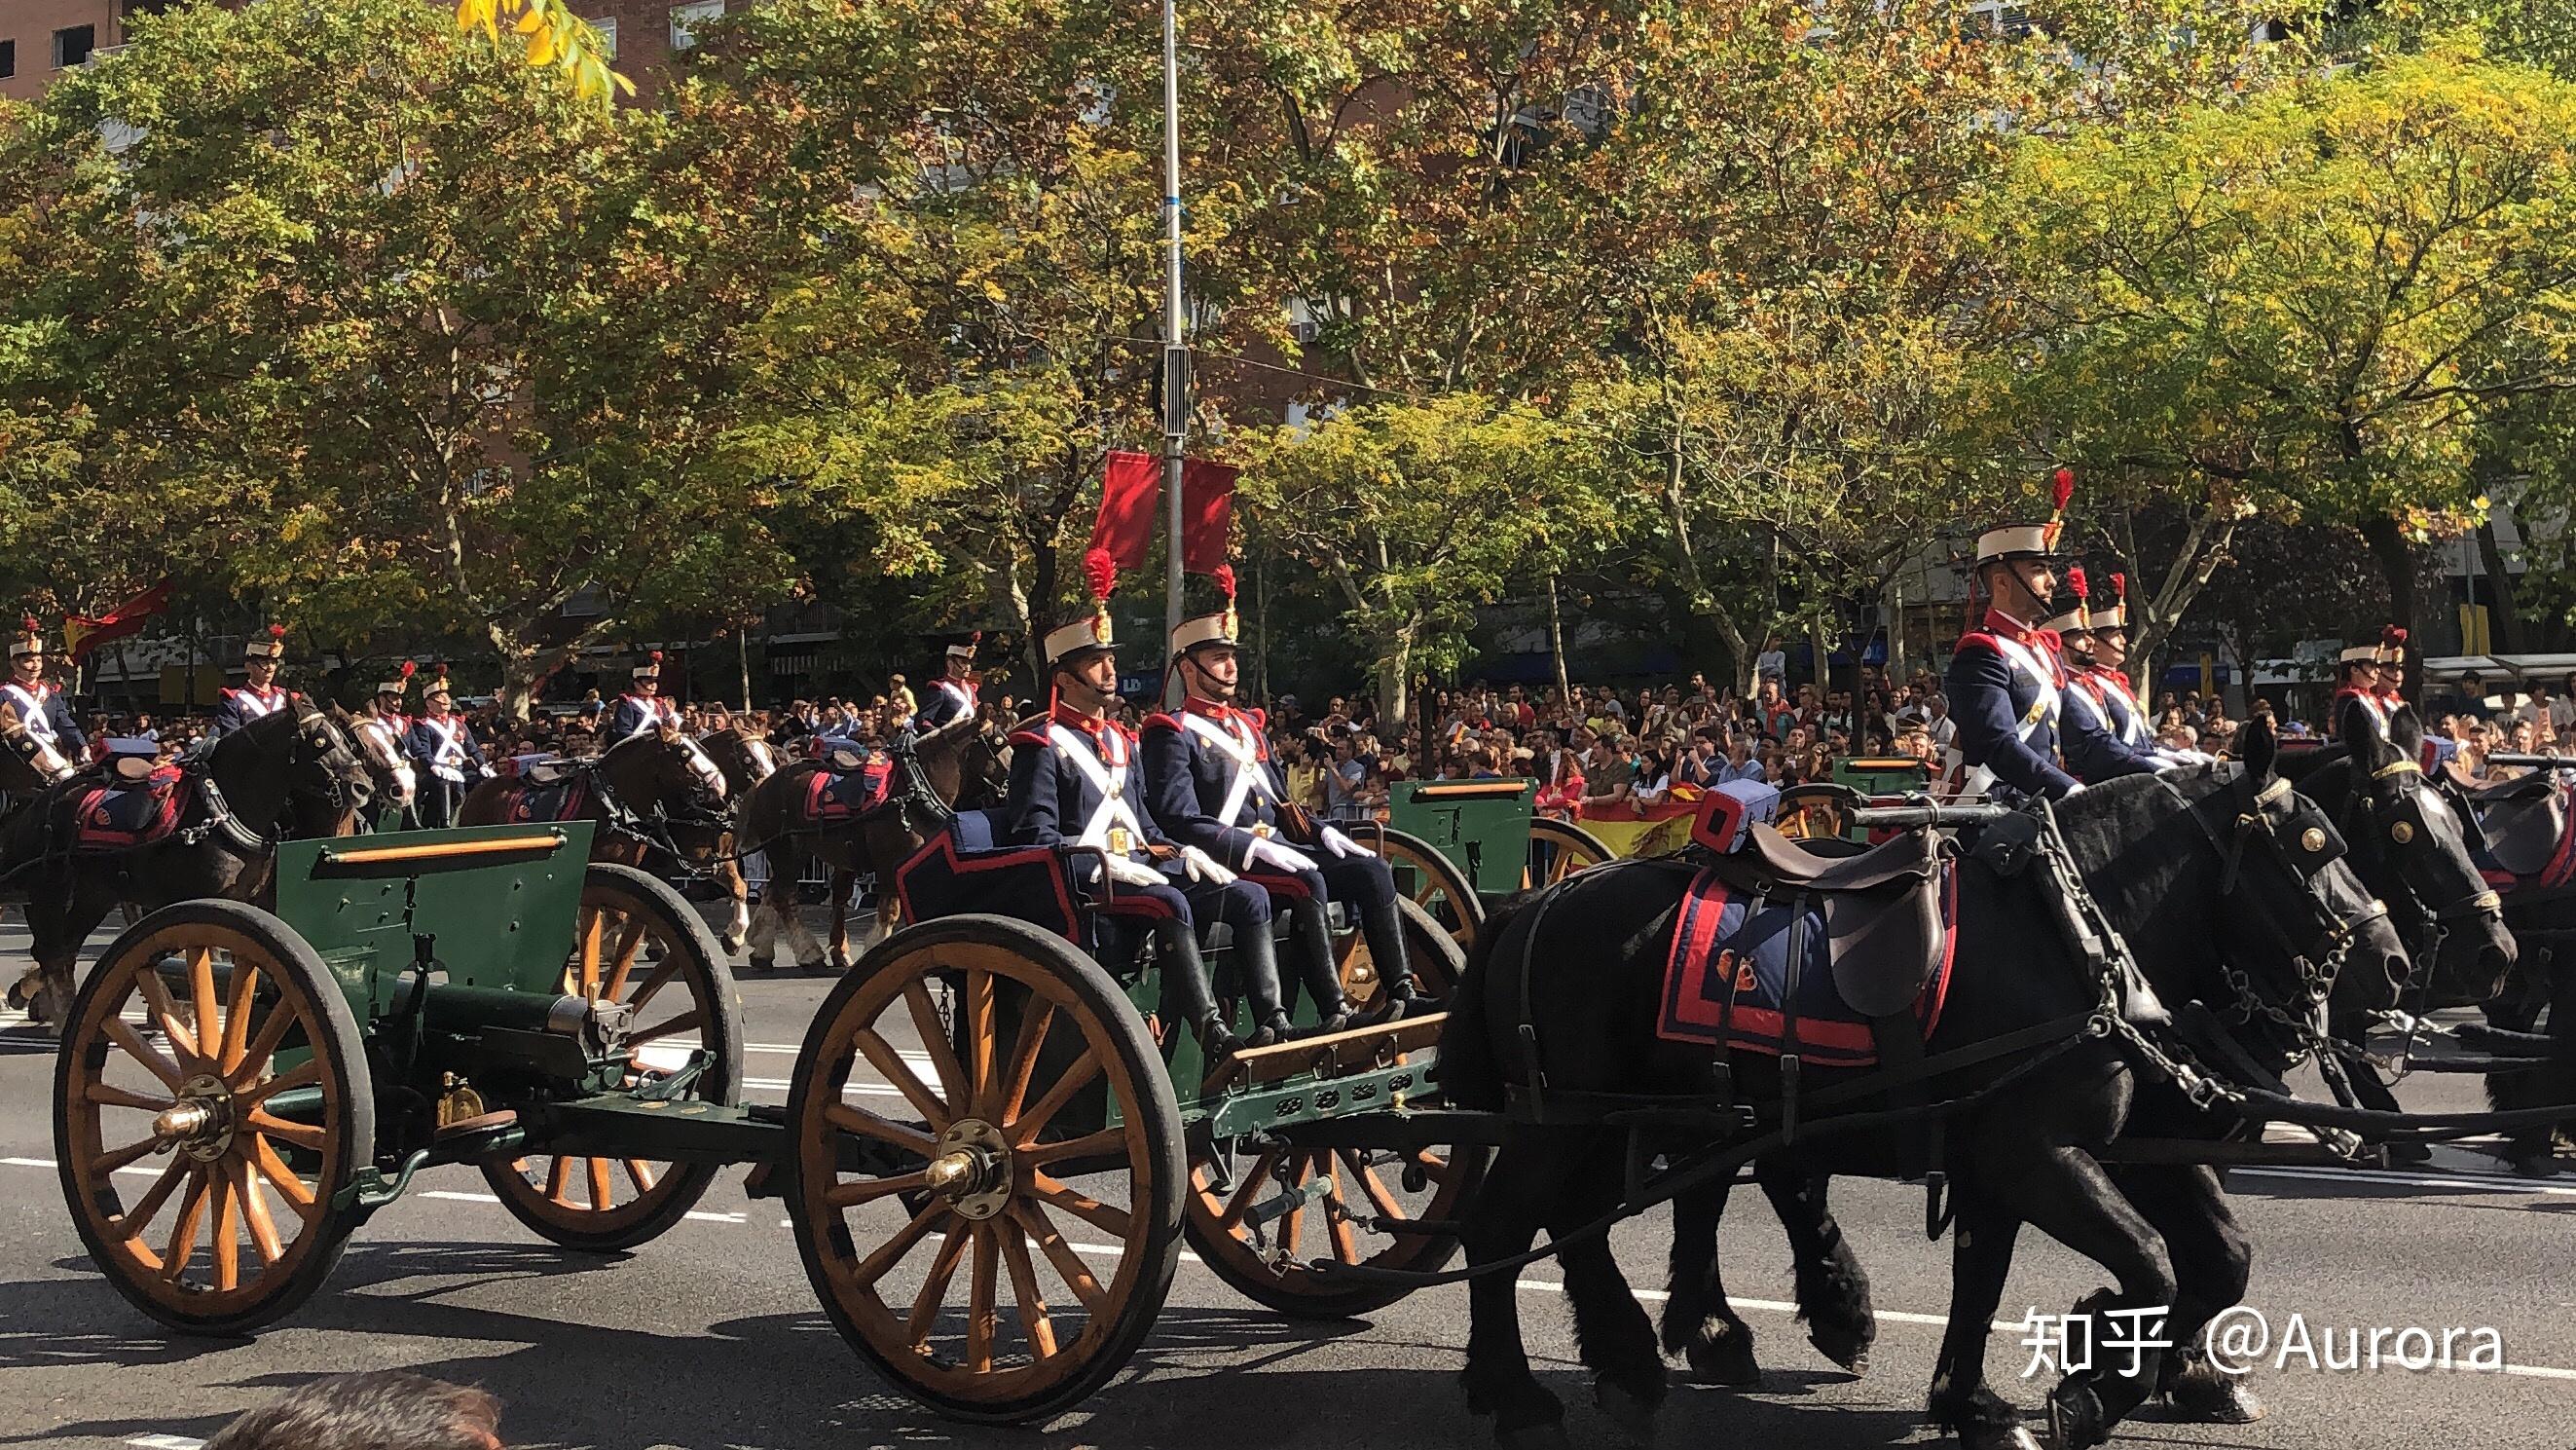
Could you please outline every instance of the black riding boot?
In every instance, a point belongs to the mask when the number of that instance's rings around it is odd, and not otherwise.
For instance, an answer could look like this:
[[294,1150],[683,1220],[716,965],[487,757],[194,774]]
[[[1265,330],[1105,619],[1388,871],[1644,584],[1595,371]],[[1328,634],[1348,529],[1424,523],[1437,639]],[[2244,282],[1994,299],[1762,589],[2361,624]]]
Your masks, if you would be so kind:
[[1410,969],[1402,917],[1393,899],[1360,908],[1361,927],[1382,987],[1377,1000],[1359,1016],[1370,1026],[1419,1013],[1426,1005]]
[[1335,964],[1327,910],[1322,902],[1309,898],[1293,902],[1294,944],[1302,990],[1315,1002],[1318,1036],[1350,1027],[1354,1014],[1342,990],[1338,968]]
[[1178,922],[1156,922],[1155,937],[1165,961],[1163,972],[1164,999],[1176,1017],[1187,1025],[1201,1045],[1204,1059],[1212,1066],[1246,1045],[1234,1035],[1214,1000],[1208,971],[1193,932]]
[[1253,1028],[1252,1035],[1242,1045],[1249,1047],[1267,1046],[1285,1039],[1292,1030],[1284,1007],[1275,945],[1267,922],[1236,930],[1234,961]]

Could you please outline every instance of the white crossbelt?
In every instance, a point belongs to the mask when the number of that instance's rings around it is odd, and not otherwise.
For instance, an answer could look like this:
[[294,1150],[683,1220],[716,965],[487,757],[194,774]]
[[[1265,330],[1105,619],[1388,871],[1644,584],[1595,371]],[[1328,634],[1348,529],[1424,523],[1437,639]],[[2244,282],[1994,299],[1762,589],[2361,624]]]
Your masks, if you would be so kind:
[[[2027,746],[2035,742],[2042,723],[2055,729],[2062,704],[2054,670],[2026,646],[1999,636],[1989,636],[2001,656],[2013,670],[2033,682],[2038,688],[2038,699],[2016,728],[2017,737]],[[1978,765],[1968,772],[1962,783],[1962,794],[1986,795],[1997,779],[1988,765]]]
[[16,681],[11,681],[0,689],[16,708],[22,723],[31,737],[51,747],[58,739],[58,733],[48,715],[43,698]]
[[1049,726],[1049,740],[1058,753],[1070,761],[1092,787],[1101,794],[1101,800],[1077,838],[1076,845],[1110,850],[1112,830],[1124,830],[1129,843],[1120,854],[1131,855],[1144,845],[1144,833],[1124,794],[1129,764],[1122,740],[1113,730],[1106,738],[1114,743],[1107,747],[1116,758],[1102,763],[1079,734],[1059,722]]
[[459,783],[463,781],[462,768],[467,758],[458,728],[434,717],[424,717],[422,723],[427,725],[439,742],[434,749],[431,762],[433,773],[442,779]]
[[273,698],[264,697],[248,689],[235,692],[245,718],[258,718],[274,712],[285,702],[282,690]]
[[1211,745],[1232,762],[1235,767],[1216,818],[1222,825],[1235,826],[1244,807],[1256,793],[1275,806],[1278,802],[1265,771],[1260,766],[1256,742],[1235,733],[1232,721],[1225,724],[1194,714],[1182,717],[1183,727]]

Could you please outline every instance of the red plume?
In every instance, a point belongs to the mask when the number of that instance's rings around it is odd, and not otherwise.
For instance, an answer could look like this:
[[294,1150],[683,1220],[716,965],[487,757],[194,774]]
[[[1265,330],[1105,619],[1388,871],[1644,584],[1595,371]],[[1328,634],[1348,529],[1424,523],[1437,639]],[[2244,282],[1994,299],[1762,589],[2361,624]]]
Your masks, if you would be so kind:
[[272,639],[282,640],[287,635],[287,627],[280,623],[272,623],[267,629]]
[[2052,482],[2052,497],[2054,509],[2061,512],[2066,508],[2074,490],[2074,476],[2071,469],[2062,467],[2055,471]]
[[2109,576],[2113,586],[2115,601],[2124,603],[2126,598],[2127,580],[2125,573],[2115,572]]
[[1234,572],[1230,564],[1219,564],[1211,573],[1228,600],[1232,601],[1237,596],[1237,585]]
[[2408,641],[2409,631],[2403,627],[2391,625],[2383,628],[2382,641],[2383,645],[2394,647],[2403,645]]
[[649,662],[657,665],[663,662],[664,653],[660,650],[649,651],[648,658]]
[[970,633],[969,645],[980,645],[982,631],[977,630]]
[[30,614],[23,617],[23,627],[26,633],[31,635],[37,633],[40,628],[38,620]]
[[449,667],[446,662],[440,661],[434,667],[437,680],[443,682],[448,677]]
[[415,661],[405,660],[402,664],[400,670],[401,678],[408,680],[414,676],[417,666]]
[[1087,551],[1083,560],[1084,575],[1092,596],[1097,600],[1105,601],[1112,593],[1117,575],[1117,562],[1106,549],[1096,547]]
[[2081,565],[2069,567],[2067,574],[2067,584],[2072,593],[2080,600],[2090,601],[2089,581]]

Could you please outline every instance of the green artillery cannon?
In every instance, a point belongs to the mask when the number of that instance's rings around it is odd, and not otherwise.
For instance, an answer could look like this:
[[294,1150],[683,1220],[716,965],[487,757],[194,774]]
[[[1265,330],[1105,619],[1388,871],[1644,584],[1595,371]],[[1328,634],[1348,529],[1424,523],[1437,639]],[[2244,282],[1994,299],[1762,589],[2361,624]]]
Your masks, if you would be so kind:
[[[855,1350],[909,1396],[960,1419],[1013,1423],[1058,1414],[1114,1376],[1152,1328],[1185,1243],[1231,1285],[1284,1314],[1338,1319],[1386,1304],[1405,1291],[1317,1270],[1317,1264],[1436,1270],[1455,1253],[1454,1225],[1481,1177],[1486,1148],[1438,1141],[1437,1014],[1244,1052],[1211,1071],[1187,1033],[1167,1031],[1155,949],[1092,930],[1101,911],[1061,853],[990,850],[989,823],[968,812],[984,835],[965,870],[1021,866],[1065,913],[1053,928],[1007,915],[942,912],[906,894],[907,921],[844,976],[811,1023],[784,1104],[746,1104],[736,987],[703,919],[666,885],[624,866],[588,864],[588,824],[505,826],[289,843],[278,851],[275,909],[201,899],[150,913],[111,944],[73,1004],[57,1069],[56,1131],[61,1180],[77,1231],[114,1289],[156,1321],[188,1333],[239,1334],[283,1316],[319,1287],[355,1229],[427,1173],[470,1168],[523,1225],[574,1251],[628,1249],[678,1224],[727,1165],[749,1165],[751,1193],[781,1199],[825,1314]],[[1445,993],[1464,968],[1455,943],[1408,907],[1411,963],[1428,988]],[[1334,947],[1355,995],[1375,990],[1362,934],[1333,919]],[[1207,943],[1220,990],[1230,984],[1230,943]]]
[[1465,946],[1471,944],[1489,903],[1611,859],[1610,848],[1577,825],[1535,814],[1536,782],[1522,777],[1488,780],[1399,782],[1390,791],[1389,820],[1371,840],[1395,871],[1398,889]]

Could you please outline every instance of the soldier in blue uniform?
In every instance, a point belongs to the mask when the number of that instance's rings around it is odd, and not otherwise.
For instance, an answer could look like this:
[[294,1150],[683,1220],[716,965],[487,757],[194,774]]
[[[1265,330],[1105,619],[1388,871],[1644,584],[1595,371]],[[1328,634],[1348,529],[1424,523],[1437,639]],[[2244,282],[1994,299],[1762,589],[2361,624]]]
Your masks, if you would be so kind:
[[210,740],[285,708],[295,696],[276,682],[284,660],[286,627],[281,624],[271,624],[263,635],[253,635],[245,644],[245,686],[223,688],[208,736]]
[[1371,1018],[1389,1021],[1412,1008],[1419,994],[1409,968],[1393,873],[1383,860],[1292,803],[1270,752],[1262,712],[1236,708],[1241,681],[1235,615],[1231,610],[1186,621],[1171,635],[1171,656],[1186,694],[1178,711],[1150,716],[1142,731],[1148,804],[1164,830],[1255,880],[1300,917],[1298,973],[1316,1003],[1321,1031],[1340,1030],[1355,1019],[1342,991],[1325,916],[1329,901],[1342,901],[1357,917],[1384,987]]
[[407,752],[421,765],[417,796],[419,817],[424,827],[437,828],[452,824],[458,806],[471,787],[492,774],[466,717],[452,713],[452,694],[443,665],[423,692],[424,714],[412,718],[406,738]]
[[603,749],[656,728],[678,726],[678,712],[672,702],[658,695],[663,653],[656,649],[632,669],[632,689],[620,698],[602,742]]
[[2018,524],[1989,529],[1977,538],[1974,570],[1990,606],[1980,627],[1961,636],[1945,675],[1945,690],[1957,728],[1956,745],[1967,769],[1958,786],[1963,793],[2057,799],[2102,779],[2154,770],[2157,763],[2110,736],[2097,715],[2063,712],[2063,662],[2057,637],[2040,623],[2054,615],[2056,545],[2072,476],[2061,469],[2057,478],[2059,518],[2045,524]]
[[[1112,915],[1150,920],[1164,954],[1166,991],[1173,1011],[1198,1036],[1212,1063],[1240,1047],[1274,1042],[1287,1030],[1271,933],[1269,896],[1200,849],[1170,841],[1146,808],[1133,735],[1106,714],[1117,695],[1117,671],[1106,609],[1050,632],[1042,642],[1057,696],[1048,714],[1023,722],[1013,735],[1008,811],[1013,840],[1024,845],[1080,844],[1104,852]],[[1223,920],[1234,932],[1235,961],[1255,1030],[1250,1041],[1238,1040],[1220,1016],[1197,940],[1197,924]],[[1077,857],[1069,869],[1085,874],[1100,869]]]
[[[2062,659],[2061,700],[2069,736],[2098,731],[2157,769],[2188,763],[2205,763],[2212,758],[2197,751],[2168,750],[2157,746],[2149,735],[2123,673],[2104,667],[2105,652],[2115,650],[2119,661],[2126,661],[2124,575],[2122,603],[2095,610],[2083,568],[2068,569],[2066,582],[2073,594],[2073,606],[2043,626],[2060,637]],[[2094,778],[2078,770],[2079,778],[2090,784]]]
[[945,652],[943,677],[934,680],[912,722],[915,729],[924,733],[934,731],[962,717],[973,716],[978,706],[978,687],[975,664],[979,633],[967,641],[948,645]]
[[27,617],[21,634],[10,646],[10,678],[0,688],[0,697],[13,707],[28,736],[55,753],[66,770],[79,764],[89,746],[71,711],[60,687],[44,678],[49,655],[35,618]]

